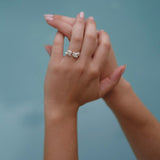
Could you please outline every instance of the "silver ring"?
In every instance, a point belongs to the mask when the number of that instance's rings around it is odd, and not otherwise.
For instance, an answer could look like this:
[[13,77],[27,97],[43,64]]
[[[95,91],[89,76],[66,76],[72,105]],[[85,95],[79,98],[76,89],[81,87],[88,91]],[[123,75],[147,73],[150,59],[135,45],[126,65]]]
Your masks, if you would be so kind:
[[80,52],[74,52],[70,50],[67,50],[65,53],[65,55],[71,56],[75,58],[78,58],[80,56]]
[[71,50],[67,50],[65,53],[65,55],[71,56],[72,55],[72,51]]
[[78,58],[80,56],[80,52],[73,52],[72,55],[74,58]]

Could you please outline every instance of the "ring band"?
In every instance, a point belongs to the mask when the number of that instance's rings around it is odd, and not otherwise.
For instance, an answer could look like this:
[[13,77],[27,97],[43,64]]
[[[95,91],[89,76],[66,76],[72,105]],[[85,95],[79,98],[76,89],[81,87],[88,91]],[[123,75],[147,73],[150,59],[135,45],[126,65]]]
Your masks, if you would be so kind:
[[80,54],[80,52],[73,52],[72,55],[74,58],[78,58]]
[[71,56],[72,55],[72,51],[71,50],[67,50],[65,53],[65,55]]
[[65,55],[71,56],[75,58],[78,58],[80,56],[80,52],[74,52],[70,50],[67,50],[65,53]]

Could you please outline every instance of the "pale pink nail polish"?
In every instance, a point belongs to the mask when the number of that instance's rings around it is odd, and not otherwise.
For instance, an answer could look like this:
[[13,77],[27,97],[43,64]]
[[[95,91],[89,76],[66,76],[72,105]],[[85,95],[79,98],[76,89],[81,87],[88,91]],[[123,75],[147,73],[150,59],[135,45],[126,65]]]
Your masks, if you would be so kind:
[[44,17],[53,17],[55,15],[49,14],[45,14]]
[[54,15],[50,14],[45,14],[44,17],[47,21],[52,21],[54,19]]
[[49,16],[45,16],[45,19],[49,21],[55,20],[54,19],[54,18]]
[[91,15],[88,19],[94,20],[94,17],[92,16]]
[[84,18],[84,12],[82,12],[84,11],[80,12],[79,16],[80,14],[80,18]]

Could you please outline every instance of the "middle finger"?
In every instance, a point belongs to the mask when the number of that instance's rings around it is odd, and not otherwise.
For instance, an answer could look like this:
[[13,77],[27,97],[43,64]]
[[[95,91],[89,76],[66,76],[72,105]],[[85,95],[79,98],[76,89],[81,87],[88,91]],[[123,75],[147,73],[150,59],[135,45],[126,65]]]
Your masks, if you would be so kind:
[[93,55],[95,50],[97,46],[97,37],[96,22],[95,22],[93,17],[89,17],[87,20],[85,30],[84,40],[83,43],[83,47],[82,47],[80,59],[84,60],[82,61],[88,61],[86,60],[91,59],[92,55]]

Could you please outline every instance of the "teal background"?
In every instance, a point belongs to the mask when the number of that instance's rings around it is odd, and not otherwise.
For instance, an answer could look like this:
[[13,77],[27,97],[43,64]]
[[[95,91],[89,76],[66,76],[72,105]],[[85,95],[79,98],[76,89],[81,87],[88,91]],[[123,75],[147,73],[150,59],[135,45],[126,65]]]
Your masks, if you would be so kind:
[[[60,14],[73,17],[81,11],[85,11],[85,17],[94,16],[98,29],[103,29],[109,33],[111,40],[119,65],[127,64],[127,68],[124,76],[131,84],[135,91],[144,103],[159,121],[160,119],[159,93],[160,87],[159,83],[160,81],[160,61],[159,63],[160,55],[160,0],[101,0],[95,1],[83,0],[79,1],[69,0],[16,0],[12,1],[6,0],[0,0],[0,160],[43,160],[43,154],[44,125],[43,106],[43,84],[49,58],[44,48],[44,44],[52,44],[56,30],[46,24],[43,14]],[[123,133],[116,119],[110,110],[101,99],[87,104],[80,108],[78,119],[78,128],[79,160],[92,160],[103,159],[116,160],[120,159],[127,160],[134,160],[135,158]],[[66,49],[69,43],[66,40],[65,47]]]

